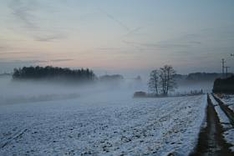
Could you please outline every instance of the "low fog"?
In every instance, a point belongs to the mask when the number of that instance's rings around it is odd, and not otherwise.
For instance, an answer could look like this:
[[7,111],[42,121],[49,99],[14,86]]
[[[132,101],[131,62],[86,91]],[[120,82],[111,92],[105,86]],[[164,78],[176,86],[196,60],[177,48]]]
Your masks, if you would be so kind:
[[[90,83],[77,84],[72,82],[66,81],[60,82],[62,83],[56,82],[54,83],[50,81],[42,80],[15,80],[9,75],[5,76],[0,76],[0,105],[12,104],[27,103],[49,101],[61,100],[76,99],[88,100],[97,101],[105,101],[119,99],[129,99],[133,97],[134,92],[139,91],[149,92],[147,84],[147,80],[137,81],[134,79],[124,79],[120,82],[98,81]],[[192,91],[198,90],[202,90],[206,93],[207,92],[211,92],[213,83],[213,81],[195,82],[185,81],[181,80],[177,82],[177,87],[174,92],[171,92],[171,95],[182,94],[188,93]]]
[[147,90],[147,84],[141,83],[137,83],[132,79],[124,80],[121,82],[110,82],[98,81],[90,83],[86,83],[78,84],[74,82],[62,81],[61,83],[57,82],[54,83],[50,81],[42,80],[15,80],[10,76],[0,76],[0,105],[9,104],[28,103],[45,101],[64,100],[77,98],[81,99],[94,100],[113,100],[117,98],[121,98],[123,99],[128,98],[132,98],[134,91],[139,90]]

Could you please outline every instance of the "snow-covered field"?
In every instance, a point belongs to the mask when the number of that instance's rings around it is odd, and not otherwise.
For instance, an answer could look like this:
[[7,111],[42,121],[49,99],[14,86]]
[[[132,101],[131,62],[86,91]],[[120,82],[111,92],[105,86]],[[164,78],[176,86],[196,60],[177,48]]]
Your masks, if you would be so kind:
[[[2,98],[0,102],[0,155],[100,155],[168,155],[168,153],[176,153],[179,155],[187,155],[195,148],[197,141],[200,129],[205,119],[205,109],[207,104],[205,95],[184,97],[132,99],[133,92],[121,89],[117,90],[108,88],[108,91],[103,89],[92,91],[83,90],[84,94],[79,90],[74,89],[58,90],[56,87],[56,95],[51,98],[47,97],[51,95],[55,95],[55,91],[38,89],[20,86],[11,89],[6,87],[12,87],[10,83],[6,85],[1,85],[6,88],[1,91]],[[80,95],[69,98],[63,95],[71,95]],[[13,102],[9,103],[10,97],[14,98]]]
[[150,99],[107,100],[103,99],[98,101],[94,98],[89,100],[79,99],[56,101],[11,105],[2,105],[0,109],[0,136],[1,140],[0,145],[1,146],[0,155],[70,155],[80,155],[84,154],[97,155],[135,155],[150,154],[163,155],[172,152],[176,152],[182,155],[188,155],[191,150],[195,147],[199,131],[205,116],[206,96],[193,96],[195,97],[172,98]]

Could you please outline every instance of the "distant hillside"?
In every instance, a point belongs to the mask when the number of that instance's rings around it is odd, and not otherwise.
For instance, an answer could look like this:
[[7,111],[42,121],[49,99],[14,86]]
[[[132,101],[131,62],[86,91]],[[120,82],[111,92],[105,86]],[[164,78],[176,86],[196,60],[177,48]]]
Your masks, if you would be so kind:
[[2,73],[1,72],[0,77],[8,76],[11,76],[13,74],[9,73]]
[[120,81],[124,79],[125,78],[121,75],[117,74],[113,75],[104,75],[99,77],[100,80],[103,81]]
[[99,81],[102,82],[108,83],[112,83],[116,84],[117,83],[118,84],[122,82],[123,82],[124,78],[122,75],[116,74],[114,75],[104,75],[99,77]]
[[[181,80],[194,81],[213,81],[218,78],[221,78],[222,76],[222,74],[220,73],[209,73],[201,72],[197,72],[195,73],[190,73],[187,75],[183,75],[177,74],[176,77],[177,80]],[[227,76],[231,76],[233,74],[229,73],[228,72]]]
[[223,76],[219,73],[204,73],[199,72],[195,73],[192,73],[188,74],[187,78],[185,79],[195,81],[199,81],[203,80],[201,81],[213,80],[217,78]]
[[212,92],[213,86],[213,82],[214,84],[215,79],[222,77],[222,74],[218,73],[211,73],[198,72],[194,73],[190,73],[187,75],[177,75],[176,77],[176,81],[178,86],[177,90],[178,90],[181,92],[187,92],[193,90],[201,91],[201,90],[206,93]]

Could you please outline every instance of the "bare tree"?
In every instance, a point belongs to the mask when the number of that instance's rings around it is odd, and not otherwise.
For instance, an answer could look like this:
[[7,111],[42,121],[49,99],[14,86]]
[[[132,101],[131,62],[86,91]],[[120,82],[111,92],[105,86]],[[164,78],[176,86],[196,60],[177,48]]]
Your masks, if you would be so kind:
[[159,78],[160,76],[160,82],[161,90],[163,95],[168,95],[169,90],[170,91],[173,91],[174,89],[175,87],[176,89],[176,83],[175,78],[176,72],[171,65],[165,65],[164,67],[160,68],[160,73]]
[[152,70],[154,71],[151,71],[149,80],[148,85],[150,91],[151,91],[156,95],[158,95],[158,82],[159,78],[158,71],[156,70]]

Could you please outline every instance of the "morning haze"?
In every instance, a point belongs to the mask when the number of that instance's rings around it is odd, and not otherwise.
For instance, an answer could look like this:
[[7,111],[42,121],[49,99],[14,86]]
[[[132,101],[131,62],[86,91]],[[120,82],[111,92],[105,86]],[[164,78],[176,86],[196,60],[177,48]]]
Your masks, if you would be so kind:
[[186,73],[198,71],[211,72],[221,72],[220,64],[222,58],[227,59],[229,66],[233,67],[233,58],[228,57],[233,52],[234,14],[233,1],[229,0],[225,1],[212,0],[204,1],[192,1],[180,0],[175,2],[169,1],[141,1],[137,0],[123,1],[76,1],[72,0],[64,1],[50,0],[52,1],[40,0],[12,0],[1,2],[0,8],[1,12],[0,28],[2,32],[0,39],[0,57],[1,73],[6,72],[10,72],[16,67],[35,65],[39,65],[44,66],[48,65],[75,68],[87,67],[99,71],[103,74],[106,72],[117,73],[122,71],[126,73],[134,71],[134,76],[147,70],[147,73],[153,69],[161,66],[165,64],[171,64],[180,73]]
[[82,156],[86,155],[105,156],[145,155],[150,156],[166,156],[221,155],[234,156],[233,124],[234,114],[234,43],[234,0],[103,0],[1,0],[0,5],[0,151],[0,155],[63,155]]

